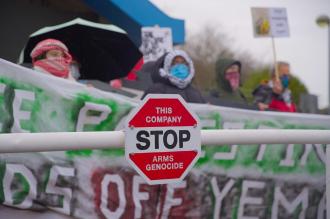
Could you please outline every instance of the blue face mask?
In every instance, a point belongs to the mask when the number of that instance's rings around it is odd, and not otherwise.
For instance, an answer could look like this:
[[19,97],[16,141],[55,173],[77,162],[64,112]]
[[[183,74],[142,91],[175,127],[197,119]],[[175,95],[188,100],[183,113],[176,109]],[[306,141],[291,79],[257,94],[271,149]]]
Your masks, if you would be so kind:
[[289,84],[289,76],[285,75],[283,75],[282,77],[281,75],[281,79],[280,77],[282,85],[284,88],[288,88]]
[[176,64],[170,68],[170,74],[175,77],[181,79],[186,79],[188,77],[189,73],[189,69],[187,65],[183,64]]

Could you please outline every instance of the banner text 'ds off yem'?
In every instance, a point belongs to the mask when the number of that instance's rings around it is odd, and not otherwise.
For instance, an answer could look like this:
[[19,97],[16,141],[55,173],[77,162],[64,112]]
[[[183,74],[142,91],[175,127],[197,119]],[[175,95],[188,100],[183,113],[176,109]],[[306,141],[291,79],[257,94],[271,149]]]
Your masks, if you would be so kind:
[[[326,157],[324,144],[262,144],[258,145],[218,145],[202,147],[201,156],[195,166],[179,184],[148,185],[126,162],[124,148],[112,149],[10,154],[0,154],[0,200],[1,204],[0,217],[19,218],[58,218],[192,218],[244,218],[248,217],[259,218],[324,218],[326,213],[325,192],[325,165]],[[75,83],[49,76],[0,60],[0,133],[43,132],[107,131],[123,129],[126,117],[137,104],[135,100],[118,95],[104,92]],[[197,115],[203,129],[330,129],[330,116],[250,111],[206,105],[189,105]]]

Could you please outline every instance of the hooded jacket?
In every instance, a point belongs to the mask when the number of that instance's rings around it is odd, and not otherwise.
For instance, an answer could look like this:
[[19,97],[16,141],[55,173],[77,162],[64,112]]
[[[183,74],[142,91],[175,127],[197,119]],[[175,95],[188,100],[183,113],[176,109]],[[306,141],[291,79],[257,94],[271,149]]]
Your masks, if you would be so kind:
[[[178,94],[182,96],[187,102],[198,103],[205,103],[204,99],[199,91],[191,85],[191,83],[195,73],[193,63],[191,59],[184,51],[178,50],[173,51],[165,54],[156,61],[149,65],[149,70],[153,84],[145,91],[143,97],[150,93],[169,94]],[[176,78],[170,74],[170,70],[173,59],[177,56],[182,56],[187,62],[189,66],[190,73],[188,77],[184,79],[180,79]]]
[[[233,91],[228,80],[226,80],[225,75],[226,70],[231,66],[235,64],[239,66],[240,79],[241,81],[241,64],[239,61],[231,59],[218,59],[216,63],[216,68],[215,66],[216,74],[216,83],[217,87],[216,90],[211,90],[210,95],[214,98],[219,98],[221,102],[225,102],[229,103],[223,105],[233,105],[238,104],[242,105],[247,105],[247,101],[246,98],[239,88],[235,91]],[[241,82],[240,80],[240,84],[241,86]]]

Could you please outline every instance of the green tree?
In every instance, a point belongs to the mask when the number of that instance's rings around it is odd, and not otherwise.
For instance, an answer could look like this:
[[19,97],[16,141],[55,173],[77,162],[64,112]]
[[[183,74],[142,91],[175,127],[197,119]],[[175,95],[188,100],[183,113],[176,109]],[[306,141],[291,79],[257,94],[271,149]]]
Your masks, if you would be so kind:
[[[259,61],[252,58],[253,56],[246,51],[242,50],[233,50],[234,40],[227,35],[219,30],[222,30],[221,26],[214,26],[210,25],[204,27],[201,31],[189,36],[186,42],[183,46],[179,46],[179,48],[185,50],[192,58],[194,62],[196,73],[194,83],[198,88],[204,91],[208,91],[213,89],[216,87],[215,74],[215,64],[218,58],[218,57],[229,58],[239,60],[242,64],[242,78],[243,84],[242,91],[251,103],[253,100],[252,91],[264,80],[268,80],[269,78],[270,67],[260,63]],[[295,76],[293,76],[289,86],[292,92],[293,100],[296,104],[299,104],[299,96],[303,93],[308,93],[306,86]]]
[[202,31],[189,36],[185,44],[182,46],[180,48],[188,52],[192,59],[194,63],[196,74],[194,79],[194,83],[199,89],[204,90],[209,90],[216,86],[215,81],[215,65],[216,61],[219,56],[228,57],[233,57],[233,54],[224,43],[231,41],[226,35],[220,32],[216,31],[220,27],[214,26],[205,26]]
[[[249,74],[244,81],[242,89],[243,93],[247,96],[248,100],[252,103],[253,99],[252,93],[255,88],[260,85],[260,83],[266,82],[269,80],[270,76],[270,68],[264,68],[264,69],[257,71],[255,71]],[[292,97],[295,104],[299,105],[299,100],[300,94],[304,94],[308,93],[308,89],[306,87],[296,76],[292,75],[291,74],[291,79],[290,81],[289,88],[292,92]]]
[[290,82],[289,87],[291,89],[294,103],[299,104],[300,96],[300,94],[308,94],[309,92],[305,85],[295,76],[293,75]]
[[251,54],[244,50],[233,50],[232,46],[234,43],[234,39],[231,38],[226,34],[218,30],[222,30],[221,26],[208,25],[204,27],[201,31],[188,36],[186,42],[183,46],[179,46],[179,48],[185,50],[192,58],[194,63],[196,74],[194,79],[194,83],[200,90],[208,91],[216,88],[215,73],[215,63],[219,57],[228,58],[239,60],[242,64],[242,72],[243,78],[247,77],[251,71],[261,66],[257,61],[253,59]]

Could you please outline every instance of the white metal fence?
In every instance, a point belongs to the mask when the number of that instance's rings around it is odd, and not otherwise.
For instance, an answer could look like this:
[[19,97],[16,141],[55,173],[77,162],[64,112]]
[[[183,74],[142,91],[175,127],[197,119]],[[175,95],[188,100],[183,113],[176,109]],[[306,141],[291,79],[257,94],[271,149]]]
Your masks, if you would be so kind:
[[[124,131],[110,131],[108,132],[65,132],[43,133],[22,133],[0,134],[0,153],[38,152],[47,151],[59,151],[66,150],[91,149],[119,148],[124,146],[125,136]],[[236,144],[308,144],[312,143],[317,144],[330,144],[330,130],[247,130],[201,130],[202,145],[213,145]]]

